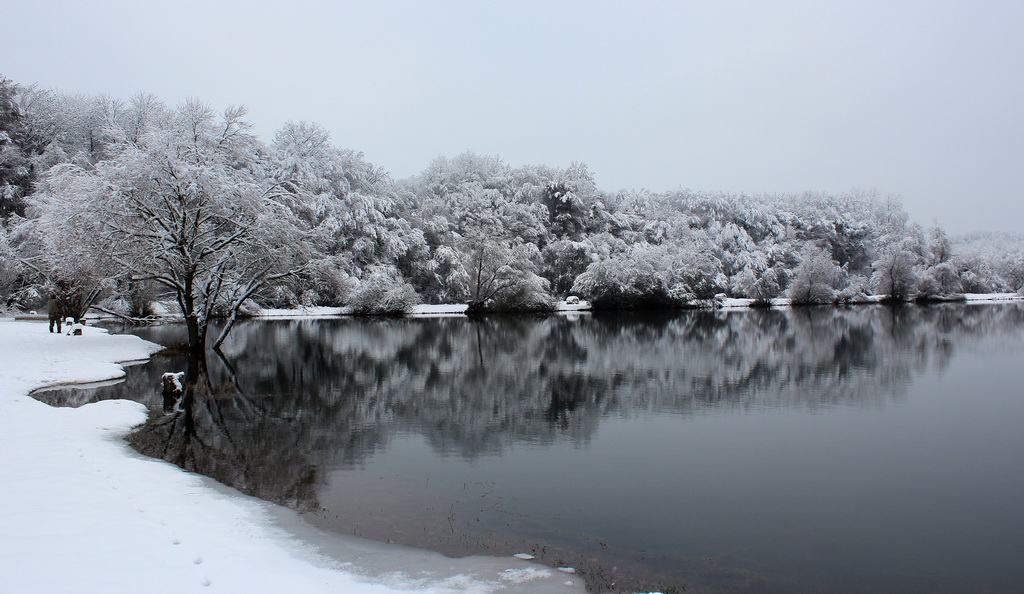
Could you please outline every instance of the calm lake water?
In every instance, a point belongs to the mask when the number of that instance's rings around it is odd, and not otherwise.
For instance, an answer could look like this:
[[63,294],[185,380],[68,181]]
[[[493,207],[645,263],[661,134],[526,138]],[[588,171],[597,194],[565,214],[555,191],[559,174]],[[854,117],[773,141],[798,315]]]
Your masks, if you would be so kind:
[[[166,353],[131,370],[126,383],[94,389],[42,392],[36,397],[56,404],[77,405],[98,398],[131,397],[152,406],[151,421],[130,439],[138,450],[208,475],[251,494],[302,510],[310,522],[328,530],[437,550],[451,555],[533,553],[544,563],[575,566],[594,590],[718,592],[1020,592],[1024,585],[1024,304],[827,308],[522,317],[281,320],[240,324],[226,345],[224,360],[211,354],[204,364]],[[180,370],[198,378],[198,387],[165,413],[158,389],[160,373]],[[181,341],[182,328],[168,326],[131,330],[163,345]]]

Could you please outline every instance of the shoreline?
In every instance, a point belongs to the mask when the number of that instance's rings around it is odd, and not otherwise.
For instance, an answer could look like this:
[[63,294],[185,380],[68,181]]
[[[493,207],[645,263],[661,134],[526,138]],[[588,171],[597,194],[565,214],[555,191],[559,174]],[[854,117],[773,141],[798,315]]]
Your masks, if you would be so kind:
[[5,438],[0,453],[0,481],[19,488],[0,490],[0,590],[91,593],[134,592],[143,584],[152,592],[180,592],[215,586],[224,591],[380,594],[392,592],[564,592],[583,591],[582,583],[548,567],[513,558],[495,557],[448,558],[439,554],[359,539],[325,537],[289,509],[244,495],[234,489],[133,451],[123,437],[148,417],[146,406],[129,400],[100,401],[75,408],[54,408],[30,396],[33,389],[117,379],[125,374],[122,363],[146,358],[163,348],[131,335],[116,335],[90,325],[82,337],[48,333],[45,323],[0,319],[0,340],[5,355],[0,362],[0,432]]
[[[657,309],[657,311],[782,309],[805,307],[839,307],[893,304],[881,296],[870,296],[864,299],[843,303],[795,304],[788,298],[774,298],[767,304],[759,304],[752,298],[716,298],[690,307]],[[313,306],[292,308],[262,308],[256,315],[240,318],[253,320],[326,318],[331,317],[358,317],[348,307]],[[975,304],[1016,302],[1024,301],[1024,293],[996,293],[962,294],[948,297],[916,301],[896,302],[902,305],[929,305],[946,303]],[[411,313],[395,315],[411,318],[426,317],[467,316],[467,304],[442,304],[438,305],[417,305]],[[651,311],[643,308],[623,309],[595,309],[587,301],[581,301],[577,304],[568,304],[563,301],[557,303],[555,309],[549,312],[536,312],[546,314],[575,314],[608,311]],[[13,314],[10,319],[17,321],[47,321],[47,315],[33,312]],[[155,316],[154,322],[180,321],[181,317],[164,308],[164,312]],[[116,315],[89,313],[86,318],[93,320],[117,320]],[[532,312],[486,312],[478,315],[513,315]],[[378,315],[360,316],[361,317],[383,317]]]

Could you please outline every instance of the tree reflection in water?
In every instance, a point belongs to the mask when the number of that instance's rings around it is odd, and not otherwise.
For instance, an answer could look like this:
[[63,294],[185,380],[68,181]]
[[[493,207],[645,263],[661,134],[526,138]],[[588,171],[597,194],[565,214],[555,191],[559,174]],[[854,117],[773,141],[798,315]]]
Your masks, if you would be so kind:
[[[603,419],[760,409],[876,407],[903,396],[917,372],[946,367],[955,350],[998,336],[1019,336],[1024,324],[1024,308],[1013,304],[983,307],[955,305],[738,311],[705,311],[597,314],[576,318],[548,316],[298,320],[240,323],[224,346],[225,356],[203,360],[172,353],[156,357],[151,364],[131,371],[127,384],[74,396],[63,390],[39,395],[41,399],[72,405],[89,398],[134,396],[159,409],[159,376],[166,371],[188,370],[186,393],[177,412],[156,415],[129,438],[137,450],[214,478],[250,494],[304,511],[323,510],[317,494],[331,471],[361,466],[398,435],[419,434],[438,455],[473,460],[498,453],[515,444],[543,446],[566,441],[583,447],[593,439]],[[139,331],[145,338],[173,344],[175,327]]]

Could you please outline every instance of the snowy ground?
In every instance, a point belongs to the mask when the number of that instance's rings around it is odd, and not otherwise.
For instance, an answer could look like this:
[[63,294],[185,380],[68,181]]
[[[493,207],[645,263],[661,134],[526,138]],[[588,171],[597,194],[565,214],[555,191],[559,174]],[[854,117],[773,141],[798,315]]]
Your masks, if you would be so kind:
[[[346,307],[327,307],[318,306],[292,309],[280,309],[268,308],[260,311],[260,317],[281,318],[321,317],[328,316],[346,315],[351,312]],[[455,304],[427,305],[416,305],[411,315],[421,317],[451,315],[463,315],[469,307],[465,304]],[[581,301],[571,304],[561,301],[556,304],[555,311],[562,312],[572,312],[590,310],[591,306],[587,301]]]
[[432,553],[344,537],[332,537],[311,529],[289,510],[245,496],[164,462],[136,455],[121,438],[130,428],[145,421],[146,409],[131,401],[103,401],[75,409],[50,407],[28,396],[30,389],[51,385],[105,380],[124,376],[119,362],[145,359],[159,348],[134,336],[114,336],[89,326],[82,337],[47,333],[46,323],[0,320],[0,594],[45,593],[174,593],[208,591],[254,594],[265,593],[490,592],[582,592],[582,579],[515,558],[476,557],[456,560]]
[[1019,293],[1000,293],[978,294],[965,294],[965,301],[971,303],[986,303],[1006,301],[1024,301],[1024,294],[1017,292]]
[[[1010,301],[1024,301],[1024,294],[1018,293],[989,293],[987,294],[964,294],[962,301],[968,303],[992,303]],[[750,308],[755,300],[747,298],[723,298],[716,300],[716,306],[726,309],[737,309]],[[791,299],[786,298],[775,298],[771,300],[772,307],[792,307]],[[882,296],[869,296],[861,304],[882,303]]]

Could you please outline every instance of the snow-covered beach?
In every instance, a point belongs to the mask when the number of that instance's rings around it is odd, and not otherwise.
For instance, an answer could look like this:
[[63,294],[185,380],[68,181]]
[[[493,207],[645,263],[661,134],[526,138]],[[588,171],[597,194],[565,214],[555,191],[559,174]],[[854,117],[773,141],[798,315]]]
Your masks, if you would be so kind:
[[441,592],[543,591],[570,592],[584,589],[580,578],[515,558],[477,557],[453,560],[437,554],[354,539],[328,537],[308,527],[290,510],[245,496],[164,462],[145,458],[131,450],[121,437],[147,418],[144,405],[123,400],[98,402],[77,408],[53,408],[28,396],[31,390],[46,386],[117,379],[125,373],[119,363],[145,360],[161,347],[129,335],[111,335],[99,328],[87,327],[83,337],[48,333],[45,322],[0,320],[0,573],[0,593],[96,593],[221,591],[226,592],[327,592],[368,593],[400,591]]

